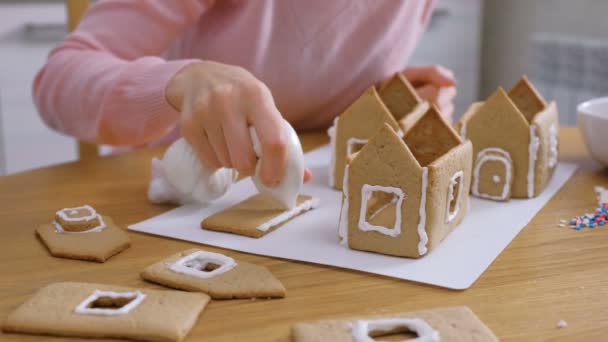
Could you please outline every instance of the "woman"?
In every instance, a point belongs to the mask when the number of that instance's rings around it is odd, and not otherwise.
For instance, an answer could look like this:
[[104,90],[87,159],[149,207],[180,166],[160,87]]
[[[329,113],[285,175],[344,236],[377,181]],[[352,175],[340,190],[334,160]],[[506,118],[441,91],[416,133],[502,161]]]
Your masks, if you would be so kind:
[[77,29],[50,53],[47,63],[37,75],[34,85],[34,98],[42,117],[49,126],[83,140],[115,145],[136,145],[170,141],[182,134],[203,161],[214,167],[233,167],[243,174],[251,173],[255,165],[255,158],[247,126],[253,126],[262,143],[264,162],[261,168],[261,180],[267,185],[277,184],[283,175],[286,158],[285,139],[280,120],[284,116],[297,130],[326,128],[338,114],[370,85],[400,70],[415,85],[421,97],[435,102],[446,116],[451,117],[454,79],[451,72],[439,66],[409,67],[407,62],[430,17],[433,0],[334,0],[221,1],[203,0],[100,0],[88,10]]

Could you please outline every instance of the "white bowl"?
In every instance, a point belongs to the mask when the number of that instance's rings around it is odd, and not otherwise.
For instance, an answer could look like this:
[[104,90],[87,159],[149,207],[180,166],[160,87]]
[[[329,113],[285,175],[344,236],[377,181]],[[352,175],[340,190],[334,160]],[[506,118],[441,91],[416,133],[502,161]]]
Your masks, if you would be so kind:
[[593,158],[605,165],[608,166],[608,97],[602,97],[589,100],[578,105],[577,110],[577,122],[584,139],[586,145]]

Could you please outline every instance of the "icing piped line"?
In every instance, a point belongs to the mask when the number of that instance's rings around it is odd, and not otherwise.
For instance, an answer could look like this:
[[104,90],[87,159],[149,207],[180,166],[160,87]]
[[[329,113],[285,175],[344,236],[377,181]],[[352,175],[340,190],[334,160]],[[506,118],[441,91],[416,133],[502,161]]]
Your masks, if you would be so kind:
[[102,216],[98,214],[96,214],[97,217],[100,223],[100,224],[95,227],[92,228],[84,231],[66,231],[58,222],[54,221],[51,223],[54,225],[56,232],[60,233],[71,234],[82,234],[95,232],[99,232],[106,228],[107,226],[104,221]]
[[417,338],[407,340],[407,341],[418,342],[440,342],[440,333],[434,329],[424,320],[417,318],[387,318],[385,319],[363,320],[354,321],[351,325],[352,326],[351,331],[354,342],[371,342],[376,341],[368,335],[373,331],[387,332],[400,327],[405,327],[418,335]]
[[304,212],[318,207],[319,203],[319,198],[312,198],[305,201],[286,211],[285,211],[266,222],[258,226],[257,229],[261,231],[265,231],[269,230],[269,229],[289,220],[294,217]]
[[558,133],[557,126],[554,122],[549,129],[549,145],[548,154],[549,152],[548,161],[548,165],[551,169],[557,164],[558,156]]
[[334,188],[335,184],[336,160],[336,139],[337,129],[339,118],[335,117],[333,123],[333,125],[326,131],[330,139],[330,165],[328,174],[329,176],[329,185]]
[[[238,265],[235,260],[222,254],[203,251],[196,251],[179,259],[167,267],[172,271],[198,278],[210,278],[229,271]],[[219,265],[219,267],[209,272],[200,270],[205,267],[209,263],[213,263]]]
[[528,150],[529,152],[529,158],[527,180],[527,194],[529,198],[534,197],[535,167],[540,141],[539,137],[536,134],[536,125],[530,125],[529,135],[530,133],[530,142]]
[[[459,211],[460,207],[460,202],[462,195],[464,179],[464,172],[461,170],[455,173],[450,179],[448,187],[447,205],[446,212],[446,223],[451,222],[457,215]],[[458,198],[454,199],[454,193],[453,195],[454,185],[458,182],[458,188],[457,197]],[[456,200],[454,209],[451,213],[450,208],[452,200]],[[460,178],[460,182],[456,181]]]
[[342,205],[339,222],[338,234],[341,240],[339,243],[348,244],[348,236],[349,198],[348,184],[349,174],[349,166],[348,163],[345,167],[343,181],[343,200]]
[[[473,176],[473,180],[472,193],[476,196],[496,200],[504,200],[507,196],[509,189],[509,185],[511,177],[511,161],[510,154],[504,150],[499,148],[486,148],[477,154]],[[501,196],[497,196],[479,192],[479,182],[481,166],[486,162],[492,160],[502,162],[505,166],[505,182]],[[499,156],[495,155],[491,155],[488,153],[495,153],[500,154]]]
[[[84,206],[69,208],[64,208],[56,212],[56,214],[66,221],[71,222],[76,222],[89,221],[95,219],[98,215],[94,208],[89,205],[82,205]],[[75,214],[82,209],[89,211],[89,215],[81,217],[69,217],[68,214]]]
[[425,255],[427,251],[428,236],[426,232],[426,202],[428,179],[428,168],[423,166],[422,170],[421,193],[421,197],[419,211],[419,221],[417,229],[419,237],[418,250],[420,256]]
[[[117,315],[122,315],[126,314],[139,305],[147,297],[142,291],[126,292],[119,292],[95,290],[94,292],[77,306],[74,311],[77,314],[81,314],[104,315],[108,316]],[[121,307],[116,309],[108,308],[90,308],[89,305],[101,297],[109,297],[114,299],[121,298],[130,298],[135,297],[130,302]]]
[[[401,234],[401,224],[402,226],[401,209],[405,195],[402,189],[394,187],[375,185],[363,184],[361,192],[361,205],[359,215],[358,228],[363,231],[374,231],[388,236],[395,237]],[[395,216],[395,222],[393,228],[374,225],[368,222],[366,218],[367,207],[367,203],[373,192],[381,192],[394,194],[397,198]]]

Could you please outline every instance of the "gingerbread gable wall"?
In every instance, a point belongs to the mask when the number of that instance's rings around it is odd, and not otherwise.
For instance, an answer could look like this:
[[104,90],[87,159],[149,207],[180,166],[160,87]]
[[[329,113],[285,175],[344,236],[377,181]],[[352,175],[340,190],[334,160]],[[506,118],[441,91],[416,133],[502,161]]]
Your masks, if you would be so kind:
[[461,139],[451,126],[442,118],[435,106],[432,106],[415,124],[404,136],[404,141],[422,166],[426,166],[446,153],[453,148],[462,143]]
[[525,75],[509,90],[509,97],[527,120],[530,124],[532,122],[535,115],[546,108],[547,104],[546,102],[529,81]]
[[413,111],[422,101],[411,84],[405,78],[401,73],[397,73],[392,77],[380,88],[379,93],[382,100],[397,121],[401,120]]

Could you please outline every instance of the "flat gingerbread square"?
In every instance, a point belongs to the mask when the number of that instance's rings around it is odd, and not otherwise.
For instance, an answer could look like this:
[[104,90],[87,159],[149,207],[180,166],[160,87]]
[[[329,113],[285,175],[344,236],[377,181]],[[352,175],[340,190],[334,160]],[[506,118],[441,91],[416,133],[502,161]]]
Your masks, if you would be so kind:
[[57,222],[42,225],[36,231],[37,234],[53,256],[62,258],[66,258],[100,262],[104,262],[111,257],[126,249],[130,246],[130,240],[126,232],[117,226],[110,217],[104,216],[100,216],[104,225],[103,229],[99,229],[87,232],[79,231],[65,231],[57,228]]
[[149,281],[173,288],[189,291],[198,291],[208,294],[214,299],[275,298],[281,298],[285,296],[286,291],[283,285],[269,270],[264,267],[236,260],[222,254],[204,251],[199,249],[191,249],[176,254],[146,268],[141,274],[142,278]]
[[257,194],[243,201],[216,213],[208,217],[202,221],[201,225],[203,229],[226,232],[257,238],[261,237],[275,230],[290,220],[318,206],[318,199],[305,195],[301,195],[297,198],[296,205],[293,209],[286,210],[279,207],[274,200],[261,194]]
[[52,284],[43,288],[9,315],[2,327],[3,332],[91,338],[120,338],[145,341],[180,341],[187,335],[197,320],[199,315],[209,301],[209,297],[201,293],[141,289],[99,284],[66,282]]
[[487,342],[498,341],[498,339],[486,325],[466,306],[438,308],[428,310],[400,313],[392,315],[367,317],[368,318],[356,318],[344,320],[329,320],[310,323],[299,323],[293,326],[292,331],[294,342],[359,342],[381,340],[383,336],[407,332],[415,333],[421,341],[464,342]]

